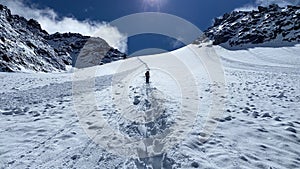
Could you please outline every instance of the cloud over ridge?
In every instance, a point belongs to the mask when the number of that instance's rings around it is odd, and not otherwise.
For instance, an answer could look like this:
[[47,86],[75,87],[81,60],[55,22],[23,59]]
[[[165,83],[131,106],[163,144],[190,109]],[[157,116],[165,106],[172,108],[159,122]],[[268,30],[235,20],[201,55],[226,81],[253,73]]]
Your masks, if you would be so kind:
[[242,7],[234,9],[236,10],[234,11],[251,11],[257,9],[258,6],[267,6],[272,4],[276,4],[282,7],[284,6],[291,5],[299,5],[300,1],[300,0],[256,0],[254,4],[247,4]]

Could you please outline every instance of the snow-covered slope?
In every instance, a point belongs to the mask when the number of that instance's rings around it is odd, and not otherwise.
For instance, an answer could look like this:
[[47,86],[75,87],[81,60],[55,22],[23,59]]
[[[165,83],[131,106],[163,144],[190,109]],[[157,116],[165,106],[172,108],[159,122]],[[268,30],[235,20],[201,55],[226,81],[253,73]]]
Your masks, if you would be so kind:
[[[0,73],[1,78],[0,117],[0,168],[144,168],[148,167],[157,168],[294,168],[300,167],[300,139],[299,135],[300,129],[300,71],[300,46],[277,48],[255,48],[248,50],[231,51],[222,47],[202,44],[202,47],[191,45],[171,53],[133,58],[99,66],[79,70],[73,73],[45,74]],[[151,77],[151,85],[144,85],[145,64],[150,67]],[[223,76],[214,71],[218,62],[216,57],[220,57],[223,66],[218,70],[224,70]],[[213,103],[215,97],[225,105],[220,107]],[[212,130],[204,130],[206,123],[215,126]],[[219,75],[225,79],[222,83],[222,78],[209,77],[213,75]],[[214,114],[210,114],[215,107],[219,107]],[[212,134],[207,140],[203,141],[207,134]],[[142,145],[137,147],[132,140]],[[117,137],[119,132],[123,137]],[[155,149],[157,154],[151,154]],[[103,126],[103,121],[108,127]],[[123,140],[127,136],[127,141]]]
[[[139,169],[182,168],[299,168],[300,164],[300,70],[299,19],[299,7],[290,6],[283,8],[273,5],[267,8],[259,6],[259,11],[245,12],[234,12],[217,19],[213,27],[209,28],[205,33],[215,44],[203,43],[199,45],[189,45],[181,49],[163,54],[144,56],[122,60],[126,56],[117,50],[110,48],[105,41],[99,38],[91,38],[71,33],[50,35],[41,29],[37,22],[12,15],[6,7],[0,5],[0,65],[1,71],[34,71],[40,73],[8,73],[0,72],[0,169],[47,168],[135,168]],[[66,65],[72,65],[82,69],[75,69],[71,72],[49,73],[44,72],[64,70]],[[151,84],[145,84],[144,74],[150,68]],[[244,49],[230,51],[229,46]],[[269,45],[273,47],[256,47]]]
[[[250,11],[233,11],[233,12],[224,14],[222,17],[216,18],[213,25],[204,32],[205,37],[207,37],[212,40],[215,45],[219,45],[222,44],[222,46],[237,48],[238,47],[254,47],[263,44],[262,46],[281,46],[292,45],[300,42],[300,6],[294,6],[280,7],[274,4],[267,7],[258,7],[258,10]],[[204,36],[198,40],[201,41],[205,39]]]
[[76,59],[80,54],[84,55],[84,53],[80,53],[85,44],[92,41],[98,41],[94,44],[94,48],[90,48],[90,53],[97,52],[92,50],[101,48],[103,52],[99,55],[92,58],[95,60],[100,60],[96,63],[102,64],[117,60],[123,59],[126,55],[110,47],[102,38],[92,38],[73,33],[66,33],[62,34],[58,33],[50,35],[44,30],[42,30],[40,24],[36,21],[32,19],[28,20],[18,15],[12,15],[8,8],[0,4],[0,71],[3,72],[25,71],[40,72],[45,72],[62,71],[66,70],[66,66],[71,65],[75,66]]

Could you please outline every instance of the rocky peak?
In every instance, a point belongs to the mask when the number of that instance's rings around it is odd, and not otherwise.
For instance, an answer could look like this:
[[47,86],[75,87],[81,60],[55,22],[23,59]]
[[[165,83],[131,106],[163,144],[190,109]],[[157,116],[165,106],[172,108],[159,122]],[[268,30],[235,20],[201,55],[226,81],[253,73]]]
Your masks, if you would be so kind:
[[8,18],[12,16],[11,13],[11,11],[5,6],[1,4],[0,5],[0,15],[3,16],[7,17]]
[[278,45],[298,43],[300,42],[300,6],[294,6],[280,7],[276,4],[266,7],[259,6],[257,10],[249,11],[233,11],[233,12],[224,14],[222,17],[216,18],[213,25],[205,31],[203,36],[196,41],[201,41],[205,39],[205,37],[213,41],[213,45],[223,45],[229,47],[240,47],[253,46],[261,44],[267,44]]

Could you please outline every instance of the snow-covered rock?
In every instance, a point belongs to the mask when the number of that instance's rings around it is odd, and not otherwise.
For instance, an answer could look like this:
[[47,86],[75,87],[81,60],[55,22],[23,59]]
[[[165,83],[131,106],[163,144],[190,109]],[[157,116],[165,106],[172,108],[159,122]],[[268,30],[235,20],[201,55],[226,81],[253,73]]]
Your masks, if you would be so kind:
[[300,6],[294,6],[280,7],[277,5],[271,5],[267,7],[258,6],[258,10],[250,11],[233,11],[233,12],[224,14],[222,17],[216,18],[213,25],[204,32],[204,36],[197,41],[202,41],[208,38],[208,39],[212,40],[214,45],[219,45],[231,47],[236,47],[261,46],[258,44],[270,44],[267,46],[282,46],[287,44],[300,43],[300,16],[299,9],[300,11]]
[[[94,52],[100,48],[102,52],[96,57],[91,57],[94,61],[94,63],[100,64],[109,63],[109,62],[126,58],[126,55],[111,47],[101,38],[93,38],[73,33],[57,33],[50,35],[44,30],[43,30],[38,22],[32,19],[28,20],[23,17],[16,15],[12,15],[8,8],[0,4],[0,71],[5,72],[26,71],[41,72],[66,71],[66,66],[71,65],[75,66],[76,60],[82,49],[87,43],[96,39],[98,42],[88,49],[90,53]],[[80,63],[86,66],[90,64]]]

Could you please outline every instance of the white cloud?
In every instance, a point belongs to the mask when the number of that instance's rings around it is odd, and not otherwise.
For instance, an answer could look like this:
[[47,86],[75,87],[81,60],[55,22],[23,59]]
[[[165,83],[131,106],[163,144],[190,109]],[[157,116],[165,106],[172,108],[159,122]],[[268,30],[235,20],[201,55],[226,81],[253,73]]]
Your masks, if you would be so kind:
[[119,32],[117,28],[109,25],[109,23],[102,22],[102,23],[87,20],[83,21],[80,21],[74,18],[68,17],[63,17],[62,19],[58,19],[58,15],[54,10],[49,8],[43,9],[39,9],[31,7],[25,5],[22,0],[0,0],[0,3],[7,6],[11,10],[13,14],[17,14],[22,16],[28,19],[32,18],[38,21],[41,25],[41,27],[51,34],[56,32],[65,33],[67,32],[78,33],[89,36],[100,37],[102,38],[111,46],[118,49],[124,53],[127,49],[127,36]]
[[240,7],[233,10],[235,11],[252,11],[257,9],[257,6],[255,6],[247,4],[247,5],[242,6],[244,7]]
[[256,0],[256,5],[259,6],[267,6],[273,4],[278,4],[280,6],[295,5],[298,3],[298,0]]
[[278,4],[280,6],[295,5],[299,5],[300,0],[256,0],[254,4],[247,4],[242,7],[235,9],[235,11],[251,11],[257,9],[258,6],[267,6],[273,4]]

